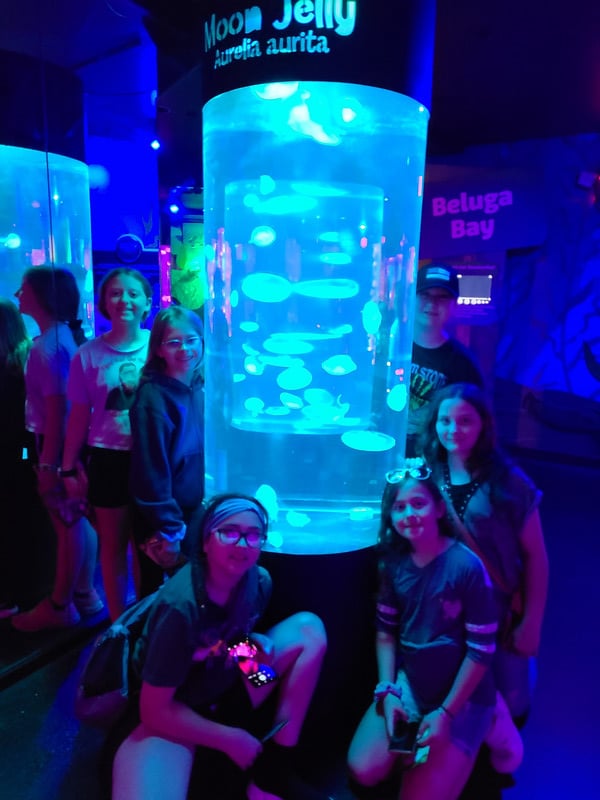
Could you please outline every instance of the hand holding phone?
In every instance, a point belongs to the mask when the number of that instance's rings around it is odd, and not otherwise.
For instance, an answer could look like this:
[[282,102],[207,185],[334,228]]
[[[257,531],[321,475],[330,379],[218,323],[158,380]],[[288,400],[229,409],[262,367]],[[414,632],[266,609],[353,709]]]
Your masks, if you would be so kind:
[[405,754],[414,755],[417,747],[417,737],[421,720],[410,721],[399,716],[395,717],[393,734],[390,740],[389,747],[389,751]]

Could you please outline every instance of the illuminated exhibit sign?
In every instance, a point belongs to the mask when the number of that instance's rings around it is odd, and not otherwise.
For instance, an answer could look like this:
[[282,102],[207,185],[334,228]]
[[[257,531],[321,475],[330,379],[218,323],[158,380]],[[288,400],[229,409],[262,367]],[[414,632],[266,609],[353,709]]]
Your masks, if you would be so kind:
[[485,170],[468,168],[433,166],[427,170],[422,217],[420,253],[422,258],[458,255],[467,252],[511,249],[539,244],[546,235],[545,207],[540,185],[535,176],[520,170]]
[[[326,80],[375,86],[407,94],[429,107],[430,102],[435,0],[402,0],[392,3],[387,0],[293,0],[263,0],[255,4],[214,0],[207,7],[202,23],[203,90],[205,102],[217,94],[239,87],[276,81],[307,80]],[[393,70],[389,65],[393,53]]]

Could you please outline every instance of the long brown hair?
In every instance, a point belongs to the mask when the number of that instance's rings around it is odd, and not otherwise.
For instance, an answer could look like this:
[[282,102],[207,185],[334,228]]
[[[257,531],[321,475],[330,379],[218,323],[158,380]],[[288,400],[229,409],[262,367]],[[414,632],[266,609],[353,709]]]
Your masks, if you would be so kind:
[[80,293],[73,273],[65,267],[45,266],[31,267],[24,273],[23,280],[31,289],[40,307],[55,321],[68,323],[75,343],[79,345],[86,341],[81,325],[81,321],[78,317],[80,298]]
[[185,323],[191,326],[201,339],[202,343],[202,355],[194,371],[198,371],[203,360],[204,346],[204,331],[202,321],[196,313],[182,306],[173,305],[159,311],[153,322],[149,342],[148,357],[142,373],[146,376],[155,372],[164,373],[166,368],[165,360],[159,355],[158,351],[166,334],[167,328],[174,327],[180,323]]
[[22,316],[16,306],[9,300],[0,297],[0,367],[16,373],[22,373],[31,343],[26,331]]

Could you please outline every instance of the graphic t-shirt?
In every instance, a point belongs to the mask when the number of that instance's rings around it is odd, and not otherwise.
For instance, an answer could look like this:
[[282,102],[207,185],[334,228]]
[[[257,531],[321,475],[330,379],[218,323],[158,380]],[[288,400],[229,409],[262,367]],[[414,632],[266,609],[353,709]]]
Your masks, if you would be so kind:
[[449,339],[438,348],[426,348],[414,343],[412,353],[409,406],[408,435],[415,435],[423,432],[429,405],[436,391],[449,384],[460,383],[471,383],[483,388],[483,381],[481,373],[471,352],[455,339]]
[[69,402],[88,405],[92,410],[88,442],[89,446],[119,450],[129,450],[131,446],[131,430],[129,418],[129,409],[133,403],[141,371],[146,361],[149,337],[149,330],[142,330],[143,343],[131,350],[125,352],[114,348],[101,336],[83,345],[77,352],[72,361],[67,390]]

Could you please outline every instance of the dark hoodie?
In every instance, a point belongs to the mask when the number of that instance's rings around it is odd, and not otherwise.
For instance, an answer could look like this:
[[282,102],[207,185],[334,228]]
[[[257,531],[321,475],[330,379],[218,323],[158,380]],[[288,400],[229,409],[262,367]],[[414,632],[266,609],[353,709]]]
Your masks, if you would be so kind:
[[161,532],[175,535],[187,523],[203,499],[204,489],[204,394],[202,377],[197,375],[190,386],[156,371],[142,378],[130,413],[132,436],[130,487],[131,494],[148,527],[142,538],[147,538]]

